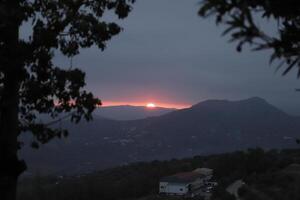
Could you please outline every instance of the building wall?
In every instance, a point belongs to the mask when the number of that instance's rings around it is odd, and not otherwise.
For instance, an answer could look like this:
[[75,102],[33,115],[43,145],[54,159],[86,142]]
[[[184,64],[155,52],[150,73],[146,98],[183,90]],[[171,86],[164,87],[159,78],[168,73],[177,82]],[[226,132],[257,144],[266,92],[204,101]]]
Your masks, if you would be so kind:
[[159,193],[166,193],[167,191],[167,187],[168,183],[166,182],[160,182],[159,185]]
[[177,195],[183,195],[187,193],[188,191],[188,186],[186,184],[178,183],[174,183],[160,182],[160,187],[159,189],[160,193],[172,194]]

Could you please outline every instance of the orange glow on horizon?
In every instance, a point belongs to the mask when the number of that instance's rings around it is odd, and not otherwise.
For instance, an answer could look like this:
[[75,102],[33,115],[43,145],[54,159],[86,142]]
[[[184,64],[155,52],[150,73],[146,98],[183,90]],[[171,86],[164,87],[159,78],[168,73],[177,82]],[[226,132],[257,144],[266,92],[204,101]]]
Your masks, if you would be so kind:
[[148,103],[147,102],[146,107],[151,108],[155,108],[157,106],[153,103]]
[[[123,105],[138,106],[142,106],[152,108],[156,107],[171,108],[180,109],[187,108],[191,106],[190,104],[186,104],[168,103],[157,102],[154,104],[155,103],[145,102],[123,102],[111,101],[107,101],[103,100],[102,102],[102,106],[104,107],[109,106],[118,106]],[[148,106],[148,104],[153,104],[155,105]]]

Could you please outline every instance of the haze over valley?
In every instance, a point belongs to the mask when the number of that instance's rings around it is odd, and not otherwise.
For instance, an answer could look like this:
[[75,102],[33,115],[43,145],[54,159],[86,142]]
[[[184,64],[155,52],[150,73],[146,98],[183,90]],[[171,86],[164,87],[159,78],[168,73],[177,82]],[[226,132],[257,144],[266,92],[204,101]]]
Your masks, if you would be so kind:
[[[82,122],[78,125],[63,123],[70,130],[70,136],[63,140],[55,140],[43,146],[37,151],[25,146],[21,153],[22,157],[28,161],[29,169],[29,174],[38,171],[42,173],[69,174],[85,173],[100,169],[136,162],[188,157],[196,155],[205,155],[228,152],[250,148],[261,147],[266,149],[279,148],[291,148],[296,146],[295,138],[299,136],[300,122],[300,117],[290,115],[273,106],[263,99],[256,97],[238,101],[218,100],[210,100],[198,103],[189,108],[177,110],[159,108],[155,111],[148,108],[125,106],[109,108],[104,108],[103,112],[97,110],[93,121],[88,123]],[[119,108],[119,115],[123,117],[121,121],[110,119]],[[97,115],[103,113],[102,117]]]

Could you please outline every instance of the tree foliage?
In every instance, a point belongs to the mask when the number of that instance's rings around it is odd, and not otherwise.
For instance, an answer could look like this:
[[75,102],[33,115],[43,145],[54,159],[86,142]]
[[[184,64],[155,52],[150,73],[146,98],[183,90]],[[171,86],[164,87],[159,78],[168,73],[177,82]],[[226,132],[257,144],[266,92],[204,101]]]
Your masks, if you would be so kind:
[[[137,199],[154,200],[178,199],[181,197],[158,196],[159,185],[159,181],[162,177],[185,171],[188,172],[200,167],[206,167],[214,169],[214,180],[218,182],[218,186],[213,191],[211,199],[226,199],[231,200],[235,198],[226,191],[227,187],[238,179],[244,179],[248,185],[259,184],[263,184],[264,189],[270,189],[276,185],[276,194],[273,190],[269,190],[280,197],[275,199],[299,200],[299,196],[293,196],[295,191],[299,195],[299,182],[293,181],[294,185],[287,181],[284,174],[284,178],[279,180],[282,176],[282,170],[286,168],[291,164],[300,162],[299,158],[300,150],[292,150],[272,151],[265,152],[260,149],[249,149],[249,150],[218,155],[202,156],[177,160],[175,159],[168,161],[154,161],[147,163],[137,163],[96,172],[66,177],[60,176],[56,177],[52,176],[44,177],[40,176],[24,178],[20,183],[18,200],[54,200],[52,199],[60,200],[67,199],[78,200],[93,199],[110,200]],[[272,180],[274,173],[280,175],[276,180]],[[299,172],[295,179],[300,180]],[[259,166],[255,166],[258,162]],[[193,199],[201,199],[197,197]]]
[[[293,68],[298,67],[298,79],[300,76],[300,2],[297,0],[234,0],[203,0],[198,14],[203,17],[214,16],[217,24],[223,24],[227,27],[223,34],[230,34],[231,37],[230,42],[237,42],[237,51],[242,51],[242,47],[246,44],[250,44],[253,48],[253,50],[264,50],[269,49],[273,52],[269,61],[279,60],[281,64],[277,67],[286,66],[282,74],[285,75]],[[276,33],[272,34],[268,34],[264,27],[259,27],[256,18],[264,18],[270,21],[276,22]]]
[[[135,0],[1,0],[0,5],[0,103],[1,108],[5,107],[9,103],[3,91],[6,86],[6,80],[11,76],[16,79],[19,85],[19,106],[18,110],[19,114],[19,130],[33,133],[35,140],[32,144],[35,148],[41,143],[45,143],[54,137],[61,137],[67,135],[67,131],[53,128],[51,123],[43,123],[38,120],[38,114],[49,114],[54,121],[61,116],[60,113],[68,114],[72,122],[78,123],[83,118],[87,120],[91,120],[91,114],[97,105],[101,104],[100,100],[84,89],[85,83],[85,73],[79,69],[67,68],[64,66],[57,66],[52,62],[54,55],[60,52],[67,57],[71,57],[77,55],[81,49],[90,47],[95,45],[104,51],[107,41],[120,32],[121,28],[116,23],[103,21],[102,18],[105,13],[109,12],[113,13],[121,19],[127,17]],[[15,43],[9,42],[12,35],[12,29],[19,31],[22,24],[23,25],[31,28],[29,37],[21,39],[17,34]],[[11,65],[13,57],[17,63],[16,66]]]

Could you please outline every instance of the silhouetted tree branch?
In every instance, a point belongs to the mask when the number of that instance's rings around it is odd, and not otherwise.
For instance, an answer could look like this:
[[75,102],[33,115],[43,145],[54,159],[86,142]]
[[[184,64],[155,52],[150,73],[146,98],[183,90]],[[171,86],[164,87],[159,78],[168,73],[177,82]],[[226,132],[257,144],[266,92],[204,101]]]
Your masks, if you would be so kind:
[[[52,60],[58,51],[69,58],[79,54],[80,50],[95,45],[103,51],[108,41],[122,30],[116,23],[103,21],[102,18],[105,12],[112,12],[121,19],[127,17],[135,0],[1,0],[0,5],[0,164],[0,200],[15,200],[17,177],[25,170],[26,166],[24,162],[18,160],[17,153],[20,144],[17,139],[22,132],[31,132],[35,139],[31,146],[36,147],[47,142],[53,138],[67,136],[67,131],[51,127],[38,121],[39,114],[48,114],[54,121],[62,114],[70,115],[71,122],[77,123],[83,119],[88,121],[92,119],[91,112],[102,102],[91,93],[84,90],[85,82],[85,73],[78,69],[71,69],[67,70],[54,64]],[[32,29],[28,38],[21,39],[19,34],[22,24]]]
[[[280,63],[278,67],[279,68],[285,64],[286,67],[281,75],[285,75],[294,67],[298,67],[298,79],[300,76],[300,2],[297,0],[234,0],[202,0],[199,15],[203,17],[215,16],[217,24],[224,24],[226,28],[222,35],[230,34],[231,37],[230,42],[237,42],[237,51],[242,51],[242,47],[246,44],[251,45],[253,50],[264,50],[269,49],[273,51],[269,61],[272,62],[277,59]],[[254,18],[264,18],[277,23],[277,33],[271,34],[267,34],[263,27],[259,27]]]

